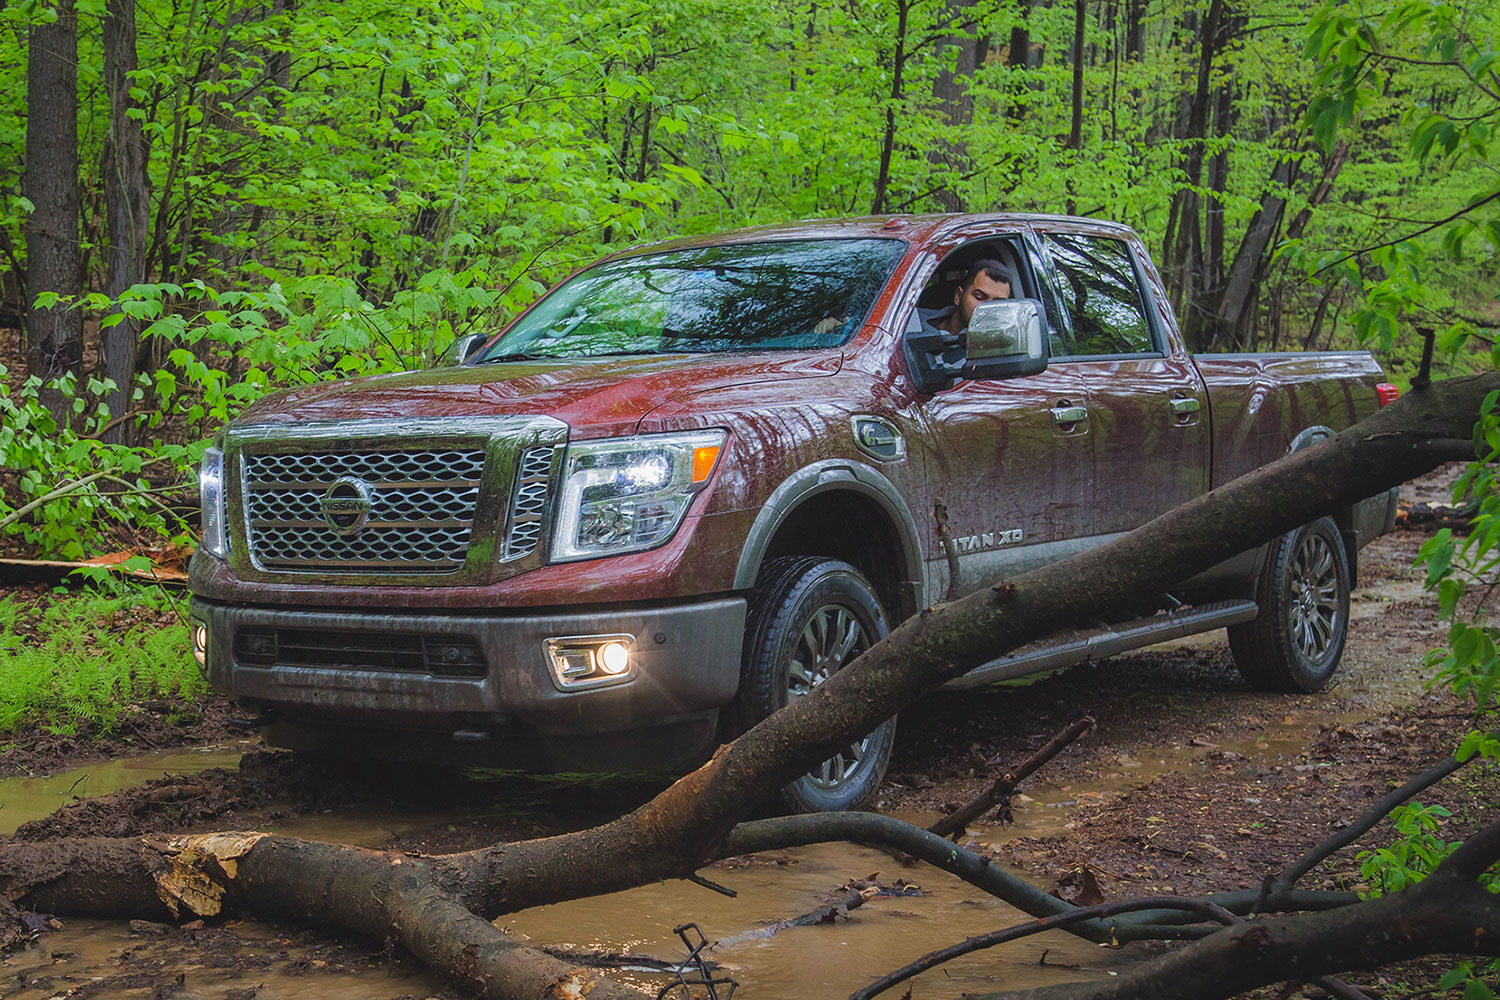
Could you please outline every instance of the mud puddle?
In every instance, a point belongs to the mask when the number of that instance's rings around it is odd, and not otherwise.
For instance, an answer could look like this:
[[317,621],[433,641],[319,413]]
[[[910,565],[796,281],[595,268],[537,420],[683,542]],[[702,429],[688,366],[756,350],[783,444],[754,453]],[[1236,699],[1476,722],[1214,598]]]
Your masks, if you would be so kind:
[[[905,868],[885,853],[853,845],[827,844],[723,862],[703,874],[739,893],[734,900],[680,880],[605,896],[519,911],[497,922],[505,930],[538,944],[578,951],[620,952],[678,960],[686,950],[672,928],[689,920],[697,923],[714,943],[704,954],[739,984],[737,997],[787,998],[844,996],[927,952],[976,934],[1032,919],[944,872],[924,866]],[[965,992],[1039,986],[1080,979],[1097,979],[1132,962],[1131,957],[1055,932],[957,960],[919,977],[913,995],[930,998],[955,997]],[[766,937],[767,926],[823,907],[843,883],[874,874],[888,884],[903,878],[919,885],[921,894],[872,899],[832,924],[786,928]],[[654,995],[665,981],[658,976],[624,972],[612,974]]]
[[443,982],[415,961],[390,958],[318,940],[312,936],[248,922],[184,931],[139,921],[132,924],[79,919],[45,936],[38,947],[0,959],[0,974],[11,986],[3,996],[29,998],[172,998],[176,1000],[375,1000],[379,998],[451,997]]
[[137,786],[171,774],[189,774],[213,768],[237,769],[242,754],[259,743],[255,739],[182,750],[164,751],[119,758],[82,767],[45,777],[0,778],[0,836],[10,836],[22,824],[48,816],[75,798],[94,798]]

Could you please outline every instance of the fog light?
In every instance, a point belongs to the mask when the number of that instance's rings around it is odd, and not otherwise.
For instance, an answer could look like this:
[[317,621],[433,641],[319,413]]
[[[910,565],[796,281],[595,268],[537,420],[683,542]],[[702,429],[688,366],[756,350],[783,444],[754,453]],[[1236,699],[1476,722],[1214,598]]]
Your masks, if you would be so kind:
[[200,668],[206,667],[206,657],[208,638],[208,630],[206,624],[193,619],[190,624],[190,638],[193,655],[196,662]]
[[557,687],[561,690],[570,691],[623,683],[633,678],[633,665],[630,651],[635,637],[631,635],[601,635],[551,638],[545,641],[545,652]]
[[605,673],[611,675],[617,675],[625,672],[629,665],[629,650],[627,646],[619,642],[610,642],[600,647],[599,656],[599,663]]

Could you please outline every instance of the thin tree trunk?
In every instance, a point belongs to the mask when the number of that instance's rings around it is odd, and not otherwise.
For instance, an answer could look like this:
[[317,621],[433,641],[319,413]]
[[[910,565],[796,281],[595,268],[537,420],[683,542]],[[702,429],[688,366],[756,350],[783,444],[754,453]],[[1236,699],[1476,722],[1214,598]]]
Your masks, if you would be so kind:
[[1325,158],[1323,172],[1318,184],[1310,195],[1307,203],[1292,220],[1287,231],[1287,238],[1293,240],[1300,239],[1314,211],[1331,195],[1335,181],[1348,158],[1349,148],[1346,141],[1340,140],[1335,147]]
[[1072,48],[1072,79],[1071,124],[1067,148],[1077,150],[1082,148],[1082,120],[1084,77],[1084,45],[1087,4],[1087,0],[1074,0],[1074,28]]
[[889,99],[886,111],[878,173],[872,203],[871,214],[880,214],[886,210],[890,180],[891,166],[897,130],[897,110],[904,93],[904,72],[907,59],[906,44],[910,6],[908,0],[896,0],[898,17],[892,64],[892,81]]
[[[103,159],[109,238],[105,291],[113,300],[146,278],[146,260],[150,205],[149,152],[141,120],[130,113],[139,106],[130,96],[131,76],[137,68],[135,0],[108,0],[103,28],[105,88],[109,104],[109,123]],[[102,330],[102,365],[105,376],[116,384],[105,398],[112,418],[123,416],[129,408],[137,364],[140,333],[139,321],[122,314],[120,320]],[[123,421],[105,433],[105,441],[130,443],[133,428],[129,421]]]
[[1147,9],[1146,0],[1129,0],[1127,11],[1126,53],[1128,58],[1144,63],[1145,45],[1145,17]]
[[1006,114],[1012,121],[1019,122],[1024,118],[1026,102],[1023,97],[1030,92],[1020,76],[1014,75],[1014,71],[1024,71],[1031,68],[1032,47],[1028,21],[1031,10],[1031,0],[1015,0],[1018,18],[1017,22],[1012,26],[1005,65],[1013,72],[1007,88],[1012,97],[1007,106]]
[[[27,286],[29,299],[25,304],[28,340],[27,363],[29,374],[49,382],[79,368],[82,358],[83,336],[82,312],[64,302],[41,309],[34,304],[38,295],[52,293],[69,300],[85,292],[80,239],[80,200],[77,122],[77,18],[73,0],[59,0],[54,21],[30,29],[27,76],[26,166],[22,178],[22,194],[33,206],[23,226],[27,247]],[[41,400],[62,426],[71,416],[67,399],[55,389],[42,389]]]

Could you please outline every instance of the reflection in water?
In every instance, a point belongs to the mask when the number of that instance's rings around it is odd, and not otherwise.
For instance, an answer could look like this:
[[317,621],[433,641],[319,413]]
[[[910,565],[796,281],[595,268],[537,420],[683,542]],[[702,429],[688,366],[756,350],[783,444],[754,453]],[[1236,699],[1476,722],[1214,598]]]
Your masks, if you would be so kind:
[[95,798],[172,774],[188,774],[212,768],[237,769],[242,754],[259,743],[255,739],[235,743],[140,755],[97,763],[48,777],[0,779],[0,836],[9,836],[24,823],[46,817],[75,798]]

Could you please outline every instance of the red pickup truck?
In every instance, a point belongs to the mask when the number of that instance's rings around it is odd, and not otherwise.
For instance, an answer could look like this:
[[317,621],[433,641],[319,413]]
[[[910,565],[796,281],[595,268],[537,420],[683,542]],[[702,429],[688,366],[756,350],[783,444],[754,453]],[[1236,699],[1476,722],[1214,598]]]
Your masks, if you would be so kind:
[[[816,221],[657,244],[619,253],[572,276],[492,339],[460,342],[450,367],[319,384],[266,397],[227,427],[201,469],[203,542],[191,565],[193,647],[212,686],[239,699],[272,744],[315,751],[524,767],[615,770],[688,764],[790,699],[806,693],[917,609],[1110,539],[1186,500],[1360,419],[1392,393],[1368,353],[1188,356],[1159,278],[1141,241],[1125,227],[1085,219],[1004,214]],[[1253,686],[1314,691],[1328,682],[1342,653],[1356,552],[1393,523],[1394,495],[1381,494],[1083,629],[985,665],[952,686],[983,684],[1080,662],[1180,635],[1227,626],[1236,663]],[[894,739],[894,719],[787,788],[788,803],[802,810],[856,806],[878,787]]]

